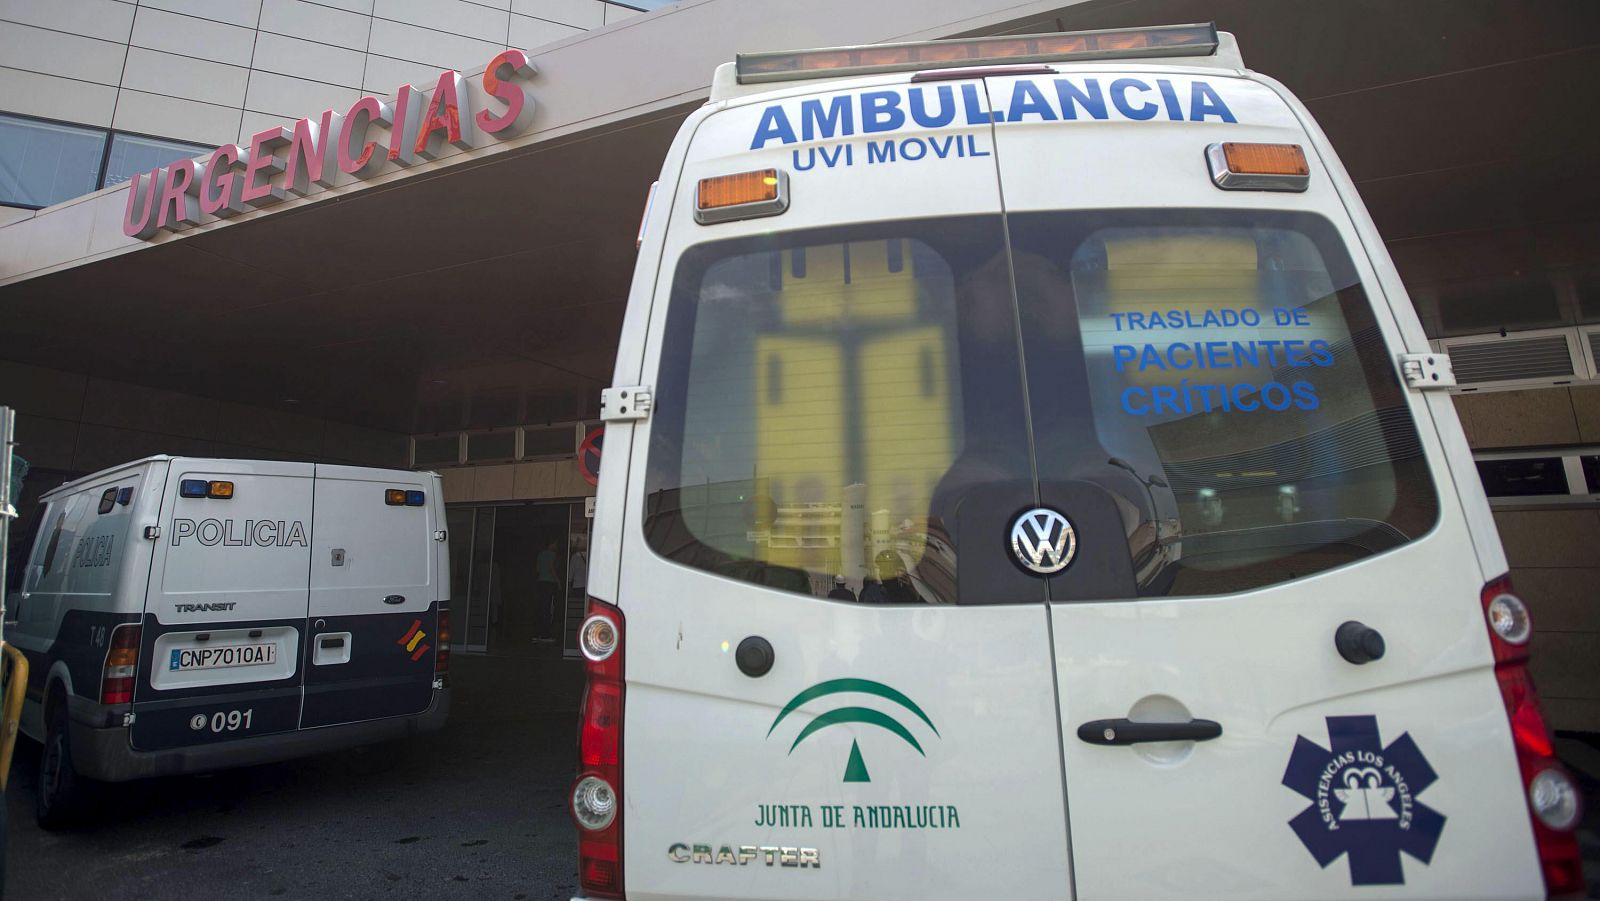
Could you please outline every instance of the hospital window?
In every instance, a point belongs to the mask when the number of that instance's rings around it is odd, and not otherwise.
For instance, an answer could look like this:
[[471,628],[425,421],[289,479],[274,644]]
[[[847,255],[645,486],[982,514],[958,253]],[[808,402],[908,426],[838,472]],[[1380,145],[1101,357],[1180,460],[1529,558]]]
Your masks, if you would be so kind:
[[135,173],[145,172],[182,158],[198,156],[211,150],[210,146],[8,114],[0,114],[0,206],[38,209],[127,181]]
[[0,115],[0,204],[39,208],[96,190],[105,144],[105,133],[99,130]]
[[107,161],[100,187],[110,187],[128,181],[136,174],[145,173],[179,159],[196,156],[211,151],[212,147],[183,142],[119,133],[115,133],[111,136]]

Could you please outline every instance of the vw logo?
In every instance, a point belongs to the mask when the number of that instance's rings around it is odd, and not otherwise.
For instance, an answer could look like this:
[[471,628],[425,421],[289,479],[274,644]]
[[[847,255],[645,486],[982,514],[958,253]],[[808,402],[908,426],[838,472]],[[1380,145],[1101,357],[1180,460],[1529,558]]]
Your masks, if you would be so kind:
[[1065,569],[1075,556],[1077,542],[1074,528],[1064,515],[1054,510],[1041,507],[1023,513],[1014,522],[1011,529],[1011,547],[1016,558],[1027,570],[1040,575],[1050,575]]

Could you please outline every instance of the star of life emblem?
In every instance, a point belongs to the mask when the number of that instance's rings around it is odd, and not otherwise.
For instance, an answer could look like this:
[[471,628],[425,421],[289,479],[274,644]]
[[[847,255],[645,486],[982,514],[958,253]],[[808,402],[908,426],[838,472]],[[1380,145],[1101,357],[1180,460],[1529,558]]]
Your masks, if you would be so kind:
[[1404,732],[1387,746],[1382,745],[1375,716],[1326,717],[1331,749],[1299,735],[1281,783],[1312,803],[1287,823],[1320,866],[1326,868],[1341,856],[1347,856],[1352,885],[1405,884],[1401,853],[1425,864],[1430,863],[1447,818],[1416,798],[1439,778],[1409,734]]

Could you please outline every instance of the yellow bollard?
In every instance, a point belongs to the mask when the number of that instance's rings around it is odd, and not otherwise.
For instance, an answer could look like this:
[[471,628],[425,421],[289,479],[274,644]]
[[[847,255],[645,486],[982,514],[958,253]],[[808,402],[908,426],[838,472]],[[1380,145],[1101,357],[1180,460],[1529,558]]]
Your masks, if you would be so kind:
[[0,644],[0,651],[4,654],[3,671],[0,681],[4,691],[3,713],[0,713],[0,792],[4,791],[8,782],[11,762],[19,728],[28,679],[29,665],[25,656],[13,644]]

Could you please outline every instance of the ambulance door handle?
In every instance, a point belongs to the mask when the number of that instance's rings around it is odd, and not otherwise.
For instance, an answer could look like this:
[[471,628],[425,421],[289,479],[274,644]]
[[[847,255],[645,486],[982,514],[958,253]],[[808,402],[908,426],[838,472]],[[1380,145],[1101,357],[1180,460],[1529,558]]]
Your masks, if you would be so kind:
[[1147,742],[1186,741],[1203,741],[1219,737],[1222,733],[1222,726],[1214,721],[1194,719],[1184,723],[1161,723],[1137,722],[1126,719],[1109,719],[1086,722],[1078,728],[1078,737],[1088,743],[1102,745],[1128,745]]

